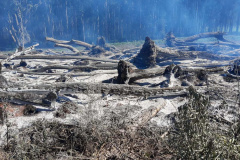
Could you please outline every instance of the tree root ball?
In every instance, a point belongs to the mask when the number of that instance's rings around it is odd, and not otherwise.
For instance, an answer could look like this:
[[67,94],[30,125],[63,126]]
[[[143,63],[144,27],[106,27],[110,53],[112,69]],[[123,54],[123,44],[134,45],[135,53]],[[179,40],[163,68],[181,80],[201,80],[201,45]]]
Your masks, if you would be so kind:
[[24,111],[23,109],[23,114],[26,115],[32,115],[36,113],[36,107],[33,106],[28,104],[27,106],[26,104]]
[[197,78],[202,81],[206,81],[207,79],[207,72],[204,70],[200,70],[200,71],[196,73]]
[[27,65],[26,61],[21,61],[19,65],[21,66],[19,67],[26,67]]
[[132,68],[127,64],[128,63],[122,60],[120,60],[118,64],[118,70],[117,68],[118,72],[117,83],[120,84],[124,84],[128,81],[129,77],[129,73],[133,72],[132,71]]
[[163,74],[165,76],[169,75],[169,74],[173,73],[175,78],[179,78],[179,77],[184,75],[185,74],[180,66],[173,64],[168,66],[167,66]]

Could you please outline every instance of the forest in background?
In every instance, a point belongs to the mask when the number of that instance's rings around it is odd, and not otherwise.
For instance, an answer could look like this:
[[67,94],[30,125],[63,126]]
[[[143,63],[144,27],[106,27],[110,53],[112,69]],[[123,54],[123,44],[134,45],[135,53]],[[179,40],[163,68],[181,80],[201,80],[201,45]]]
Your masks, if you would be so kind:
[[45,37],[47,36],[59,39],[76,39],[90,43],[95,43],[98,36],[104,36],[108,42],[119,42],[139,40],[143,40],[147,35],[153,39],[162,39],[168,31],[172,31],[177,36],[187,36],[203,32],[218,31],[222,31],[232,33],[239,33],[240,17],[240,0],[70,0],[40,0],[36,1],[30,0],[16,0],[6,1],[0,1],[0,42],[0,50],[10,50],[19,45],[30,45],[35,42],[39,42],[42,47],[46,46]]

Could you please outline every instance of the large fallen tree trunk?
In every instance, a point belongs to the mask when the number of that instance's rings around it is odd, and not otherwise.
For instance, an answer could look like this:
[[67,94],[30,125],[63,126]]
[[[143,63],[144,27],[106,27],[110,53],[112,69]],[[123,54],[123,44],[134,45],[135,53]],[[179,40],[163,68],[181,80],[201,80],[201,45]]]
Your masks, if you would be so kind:
[[74,43],[75,44],[83,47],[90,48],[94,47],[94,45],[88,44],[88,43],[77,40],[71,40],[70,44],[71,43]]
[[87,71],[91,70],[89,71],[94,70],[112,70],[117,68],[117,65],[115,64],[97,64],[93,66],[88,65],[86,66],[62,66],[58,65],[46,66],[39,69],[33,70],[33,72],[42,72],[52,69],[60,69],[75,70],[82,70]]
[[[227,34],[226,33],[220,32],[211,32],[203,33],[188,37],[184,39],[178,39],[174,36],[172,32],[169,32],[166,36],[165,38],[166,42],[166,46],[171,47],[175,47],[184,46],[189,47],[190,50],[194,50],[200,45],[201,45],[206,49],[205,47],[210,45],[211,46],[227,46],[231,47],[238,48],[240,47],[240,44],[235,43],[231,41],[225,39],[223,36]],[[209,38],[212,37],[216,38],[219,42],[201,43],[194,43],[194,41],[204,38]]]
[[34,75],[65,75],[67,74],[69,76],[93,76],[101,74],[117,74],[117,73],[116,71],[98,72],[100,73],[70,73],[72,72],[68,73],[70,72],[66,73],[54,73],[38,72],[26,72],[18,71],[17,73],[25,74]]
[[[27,85],[26,87],[34,89],[49,90],[60,90],[61,92],[65,92],[74,93],[72,92],[79,93],[93,94],[96,93],[112,94],[116,95],[127,95],[146,96],[162,94],[165,92],[176,92],[181,90],[185,90],[185,87],[181,87],[163,88],[149,88],[137,86],[123,85],[114,84],[90,83],[62,83],[60,82],[56,84],[52,84],[32,85]],[[19,87],[23,86],[22,85],[21,83]],[[17,86],[17,84],[14,85]]]
[[206,59],[223,60],[229,60],[233,59],[233,57],[225,56],[221,56],[205,51],[185,51],[174,49],[169,48],[165,48],[157,47],[158,54],[157,57],[157,61],[159,62],[164,61],[170,59],[191,59],[202,58]]
[[[50,59],[48,60],[57,59],[77,59],[86,60],[97,61],[106,62],[117,63],[120,61],[116,60],[109,59],[103,58],[99,58],[84,56],[66,56],[50,55],[47,56],[43,55],[32,55],[30,56],[17,56],[13,58],[13,60],[26,59]],[[5,59],[9,57],[7,56],[1,56],[0,54],[0,59]]]
[[[163,74],[165,70],[165,68],[163,69],[157,68],[153,68],[155,69],[138,70],[133,71],[133,72],[128,75],[129,79],[129,83],[132,83],[136,81],[136,80],[150,78],[157,77],[163,75]],[[211,68],[207,69],[201,68],[194,69],[190,68],[182,68],[182,72],[190,72],[197,73],[201,71],[202,70],[206,71],[209,74],[221,73],[225,73],[225,72],[224,68],[216,67],[218,68]]]
[[84,47],[88,48],[92,48],[93,46],[94,45],[88,44],[88,43],[77,40],[73,40],[69,41],[61,40],[53,39],[55,38],[46,37],[46,40],[52,42],[56,43],[57,44],[74,44]]
[[[165,66],[164,68],[160,68],[142,69],[133,69],[131,65],[129,63],[122,60],[120,60],[118,64],[118,72],[117,83],[120,84],[128,84],[140,79],[151,78],[163,75],[163,74],[165,70]],[[178,67],[180,68],[182,73],[187,72],[193,72],[197,73],[201,71],[202,70],[206,71],[208,74],[212,72],[213,73],[220,73],[218,72],[225,73],[224,68],[217,67],[217,69],[214,65],[215,68],[211,68],[207,69],[201,68],[196,69],[188,68],[184,68]]]
[[227,34],[223,32],[208,32],[206,33],[202,33],[188,37],[182,40],[182,42],[191,42],[204,38],[208,38],[213,37],[219,40],[220,41],[227,42],[231,42],[227,40],[222,36]]

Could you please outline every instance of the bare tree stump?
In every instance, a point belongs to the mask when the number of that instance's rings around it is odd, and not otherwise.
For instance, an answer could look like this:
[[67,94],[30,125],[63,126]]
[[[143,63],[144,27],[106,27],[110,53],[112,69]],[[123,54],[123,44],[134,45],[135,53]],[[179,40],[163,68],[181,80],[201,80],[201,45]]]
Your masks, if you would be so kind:
[[129,78],[129,73],[132,72],[132,68],[127,64],[128,63],[122,60],[120,60],[118,64],[118,68],[117,69],[118,71],[117,84],[128,84],[129,79],[130,77]]
[[154,41],[153,41],[148,37],[146,37],[145,40],[145,42],[141,50],[140,49],[140,53],[136,56],[134,60],[134,64],[139,68],[147,68],[152,67],[156,65],[157,49],[155,45]]

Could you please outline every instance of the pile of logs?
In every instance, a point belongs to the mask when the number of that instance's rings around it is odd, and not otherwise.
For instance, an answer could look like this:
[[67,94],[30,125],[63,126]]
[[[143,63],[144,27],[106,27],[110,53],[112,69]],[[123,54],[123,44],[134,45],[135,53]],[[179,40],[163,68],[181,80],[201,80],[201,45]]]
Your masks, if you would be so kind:
[[76,40],[67,41],[63,40],[58,40],[53,38],[47,37],[46,36],[46,40],[52,42],[56,43],[55,44],[54,46],[56,47],[60,47],[65,48],[70,50],[77,55],[81,54],[80,53],[80,51],[76,48],[71,45],[77,45],[83,47],[84,47],[88,50],[90,50],[88,54],[90,56],[98,56],[102,54],[106,53],[106,51],[112,51],[110,52],[118,51],[115,47],[111,46],[111,47],[107,45],[104,37],[98,37],[97,41],[97,45],[93,45],[82,41]]

